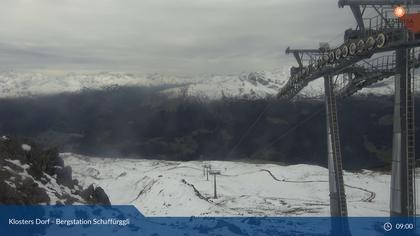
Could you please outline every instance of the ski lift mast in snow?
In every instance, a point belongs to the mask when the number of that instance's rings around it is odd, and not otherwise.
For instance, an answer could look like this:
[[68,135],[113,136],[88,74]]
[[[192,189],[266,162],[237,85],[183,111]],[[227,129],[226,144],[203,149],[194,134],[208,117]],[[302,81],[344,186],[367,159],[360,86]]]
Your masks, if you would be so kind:
[[208,182],[209,178],[209,171],[211,171],[211,165],[209,164],[204,164],[203,167],[203,175],[206,176],[206,179]]
[[216,176],[221,174],[221,171],[219,170],[210,170],[209,174],[213,175],[214,179],[214,198],[217,199],[217,187],[216,180]]

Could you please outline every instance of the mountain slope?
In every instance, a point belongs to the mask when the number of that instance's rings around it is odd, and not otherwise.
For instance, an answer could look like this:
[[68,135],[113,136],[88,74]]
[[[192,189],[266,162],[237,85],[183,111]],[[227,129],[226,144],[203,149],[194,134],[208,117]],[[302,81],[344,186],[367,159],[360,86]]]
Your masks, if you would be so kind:
[[65,166],[63,161],[55,150],[42,150],[37,145],[22,143],[4,136],[0,138],[0,204],[8,204],[12,205],[21,204],[28,204],[32,205],[41,204],[53,205],[66,204],[110,204],[108,197],[101,187],[96,187],[92,185],[86,186],[86,189],[79,185],[77,180],[73,179],[71,167]]
[[[69,153],[60,154],[67,165],[71,165],[76,176],[84,182],[93,182],[104,187],[114,204],[133,204],[146,215],[151,216],[262,216],[328,216],[329,212],[328,181],[328,170],[319,166],[303,165],[284,166],[271,164],[250,164],[238,162],[223,162],[219,161],[203,162],[197,161],[187,162],[161,161],[134,159],[93,158]],[[349,215],[354,216],[388,216],[390,175],[371,171],[363,171],[359,173],[345,172],[346,192],[349,208]],[[208,182],[203,174],[203,167],[205,163],[211,164],[212,168],[221,170],[221,175],[217,177],[217,200],[213,196],[213,179],[211,175]]]

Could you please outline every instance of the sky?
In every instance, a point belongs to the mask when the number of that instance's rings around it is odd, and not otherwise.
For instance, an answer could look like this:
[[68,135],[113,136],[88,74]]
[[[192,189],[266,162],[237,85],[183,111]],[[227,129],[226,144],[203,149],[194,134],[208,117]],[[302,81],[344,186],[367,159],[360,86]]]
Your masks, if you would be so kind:
[[320,42],[328,42],[332,43],[342,41],[344,30],[356,26],[350,8],[338,8],[337,0],[0,0],[0,70],[90,71],[110,71],[173,74],[224,74],[277,69],[293,62],[293,57],[284,53],[287,46],[298,48],[317,48]]

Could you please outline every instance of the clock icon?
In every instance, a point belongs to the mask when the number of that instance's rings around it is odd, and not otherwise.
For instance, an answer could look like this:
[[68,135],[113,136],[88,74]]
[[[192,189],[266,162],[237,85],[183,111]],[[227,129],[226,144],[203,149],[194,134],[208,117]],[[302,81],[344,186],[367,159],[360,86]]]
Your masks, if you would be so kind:
[[387,222],[388,223],[385,223],[383,227],[386,232],[387,230],[387,232],[391,231],[393,227],[391,223]]

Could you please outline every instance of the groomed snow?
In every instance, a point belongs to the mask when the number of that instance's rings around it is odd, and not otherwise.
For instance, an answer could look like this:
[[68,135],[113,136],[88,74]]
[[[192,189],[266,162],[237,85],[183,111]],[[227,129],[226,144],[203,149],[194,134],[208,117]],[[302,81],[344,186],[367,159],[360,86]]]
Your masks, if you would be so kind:
[[[148,216],[329,216],[328,172],[326,168],[309,165],[301,165],[285,166],[270,164],[253,164],[238,162],[213,161],[205,162],[198,161],[184,162],[131,159],[108,159],[84,156],[68,153],[62,155],[66,165],[70,165],[73,169],[74,177],[80,180],[82,185],[94,182],[104,188],[113,204],[133,204],[144,214]],[[345,172],[346,193],[348,202],[349,216],[389,216],[389,196],[390,174],[375,172],[365,170],[359,173]],[[217,177],[217,191],[219,198],[213,199],[213,181],[212,176],[208,182],[203,174],[203,167],[205,163],[211,164],[212,168],[221,170],[221,175]]]

